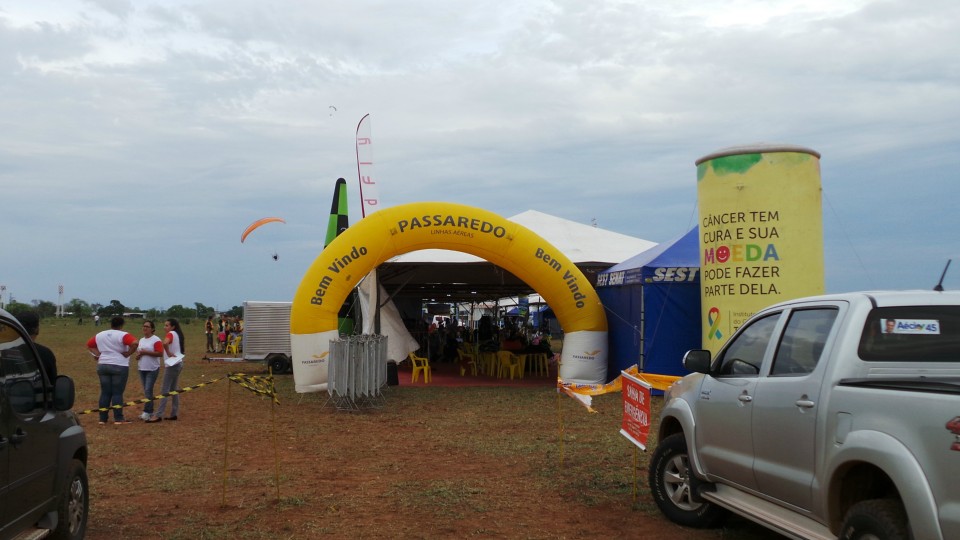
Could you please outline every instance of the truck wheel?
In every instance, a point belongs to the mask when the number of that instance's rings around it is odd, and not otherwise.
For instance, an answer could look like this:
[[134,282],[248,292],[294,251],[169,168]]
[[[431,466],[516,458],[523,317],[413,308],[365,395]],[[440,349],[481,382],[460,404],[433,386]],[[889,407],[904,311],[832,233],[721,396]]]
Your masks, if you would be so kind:
[[653,498],[663,514],[672,521],[680,525],[697,528],[706,528],[718,526],[726,515],[725,510],[709,502],[697,502],[693,500],[690,478],[693,474],[689,467],[689,460],[686,442],[683,433],[678,433],[670,436],[659,442],[650,461],[648,481]]
[[291,366],[289,359],[285,355],[277,354],[267,358],[267,362],[271,369],[273,374],[281,374],[287,372]]
[[58,503],[58,517],[57,526],[50,537],[58,540],[69,540],[80,539],[84,538],[88,515],[89,499],[88,480],[84,464],[75,458],[71,463],[60,493],[60,499]]
[[900,499],[886,498],[862,501],[850,507],[846,515],[841,529],[842,533],[840,538],[844,540],[906,540],[910,538],[907,516]]

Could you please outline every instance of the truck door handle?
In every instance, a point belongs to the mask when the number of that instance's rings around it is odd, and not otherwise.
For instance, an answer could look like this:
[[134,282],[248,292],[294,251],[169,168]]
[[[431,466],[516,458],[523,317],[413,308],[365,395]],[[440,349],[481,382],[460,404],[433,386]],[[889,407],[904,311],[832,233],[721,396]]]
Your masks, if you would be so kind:
[[807,399],[800,399],[795,402],[796,406],[803,408],[808,408],[806,409],[812,408],[816,405],[815,404],[814,402]]
[[28,435],[19,428],[18,428],[16,432],[10,436],[9,440],[15,448],[19,446],[24,441],[27,436]]
[[738,396],[738,400],[741,402],[747,403],[752,402],[752,396],[751,396],[747,394],[742,394]]

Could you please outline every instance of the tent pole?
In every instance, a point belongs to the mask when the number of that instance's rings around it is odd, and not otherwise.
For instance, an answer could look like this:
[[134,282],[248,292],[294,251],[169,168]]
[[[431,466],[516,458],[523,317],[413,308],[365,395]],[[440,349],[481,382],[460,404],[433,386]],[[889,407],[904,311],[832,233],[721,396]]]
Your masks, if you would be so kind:
[[381,308],[379,298],[379,292],[380,286],[378,272],[378,268],[375,268],[371,274],[375,281],[375,285],[373,293],[374,319],[374,334],[380,335],[381,331],[381,323],[380,318]]
[[639,362],[639,371],[644,372],[645,370],[645,330],[646,326],[645,321],[645,291],[642,286],[640,289],[640,339]]

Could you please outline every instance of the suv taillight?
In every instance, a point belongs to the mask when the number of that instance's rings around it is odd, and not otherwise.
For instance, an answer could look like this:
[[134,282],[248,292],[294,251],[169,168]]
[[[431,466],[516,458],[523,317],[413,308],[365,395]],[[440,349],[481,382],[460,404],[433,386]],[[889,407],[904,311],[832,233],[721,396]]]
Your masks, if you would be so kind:
[[960,416],[955,417],[946,423],[946,429],[955,435],[956,440],[951,444],[951,450],[960,451]]

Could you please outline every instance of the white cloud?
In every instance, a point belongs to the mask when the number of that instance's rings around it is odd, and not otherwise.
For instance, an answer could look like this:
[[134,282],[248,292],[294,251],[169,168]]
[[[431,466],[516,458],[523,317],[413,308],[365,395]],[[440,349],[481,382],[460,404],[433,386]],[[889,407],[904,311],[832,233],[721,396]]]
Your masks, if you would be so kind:
[[[821,151],[824,191],[842,214],[842,222],[824,213],[829,290],[913,286],[916,277],[934,273],[958,247],[950,202],[956,198],[958,96],[960,4],[949,0],[915,3],[903,1],[684,1],[658,5],[630,2],[354,2],[333,8],[289,0],[279,2],[221,1],[136,2],[102,0],[87,2],[28,2],[0,9],[0,174],[5,232],[32,240],[23,249],[30,266],[3,269],[0,280],[40,298],[53,278],[32,268],[70,269],[75,295],[103,303],[116,296],[140,305],[238,304],[246,297],[265,299],[293,288],[317,250],[303,235],[323,236],[333,180],[342,175],[355,184],[354,130],[361,116],[371,112],[382,198],[390,204],[439,199],[474,204],[507,216],[531,208],[661,242],[688,228],[696,204],[695,159],[722,147],[757,142],[788,142]],[[256,217],[279,213],[288,216],[280,262],[266,266],[283,286],[245,278],[261,262],[236,240],[243,226]],[[154,279],[160,286],[141,288],[128,253],[150,244],[176,247],[192,264]],[[124,247],[115,252],[95,253],[108,240]],[[937,226],[915,231],[938,215]],[[120,277],[104,280],[104,266]]]

